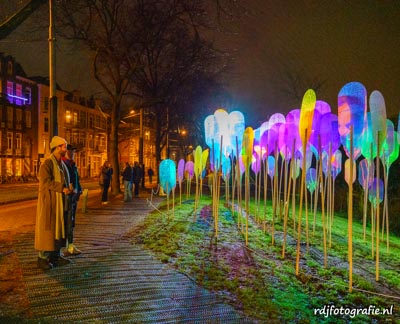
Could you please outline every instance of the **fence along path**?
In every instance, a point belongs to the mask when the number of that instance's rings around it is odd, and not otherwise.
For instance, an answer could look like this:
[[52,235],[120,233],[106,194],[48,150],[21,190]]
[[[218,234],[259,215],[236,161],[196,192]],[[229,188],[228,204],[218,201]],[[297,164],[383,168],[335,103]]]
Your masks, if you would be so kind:
[[[30,303],[32,319],[53,322],[139,323],[175,323],[179,322],[192,323],[254,323],[223,301],[221,297],[202,288],[185,276],[172,269],[155,258],[140,246],[132,244],[125,234],[143,219],[150,210],[146,203],[146,199],[136,199],[130,203],[114,200],[108,205],[102,207],[97,197],[89,199],[89,207],[86,214],[78,213],[75,234],[75,242],[84,254],[72,258],[71,264],[44,272],[36,267],[37,255],[33,248],[34,232],[21,234],[15,238],[15,247],[20,261],[27,293]],[[95,205],[93,199],[98,200]]]

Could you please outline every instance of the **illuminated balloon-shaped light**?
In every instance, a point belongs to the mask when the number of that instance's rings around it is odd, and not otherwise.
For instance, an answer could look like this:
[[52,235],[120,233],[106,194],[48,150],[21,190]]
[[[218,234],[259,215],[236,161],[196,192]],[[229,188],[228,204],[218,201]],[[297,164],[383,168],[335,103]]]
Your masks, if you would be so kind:
[[269,154],[268,138],[269,134],[269,132],[271,131],[267,130],[263,132],[260,139],[260,154],[262,151],[262,160],[266,160],[265,159]]
[[209,149],[206,149],[202,151],[201,161],[202,161],[202,173],[204,173],[203,171],[204,171],[207,165],[207,162],[209,154]]
[[394,126],[392,121],[387,119],[386,124],[386,137],[383,146],[383,153],[384,163],[386,164],[387,172],[388,172],[390,167],[394,161],[398,158],[399,154],[399,149],[398,136],[397,132],[394,131]]
[[196,178],[198,178],[202,171],[202,150],[201,146],[197,146],[194,152],[194,173]]
[[254,132],[252,128],[248,126],[245,130],[243,137],[242,148],[242,155],[243,163],[244,165],[246,170],[249,170],[249,168],[251,164],[253,153]]
[[274,178],[275,168],[275,158],[272,156],[268,156],[268,168],[267,172],[270,178],[272,179]]
[[285,123],[286,120],[284,115],[280,113],[275,113],[270,117],[269,122],[269,127],[273,127],[271,126],[275,124],[280,124]]
[[332,178],[335,180],[338,174],[340,174],[342,166],[342,154],[340,150],[336,150],[334,154],[332,156],[332,164],[331,168],[332,168],[331,172],[332,174]]
[[[385,102],[383,96],[379,91],[376,90],[371,93],[369,101],[370,111],[371,113],[372,131],[374,143],[379,144],[380,151],[379,156],[381,155],[383,142],[386,137],[386,111]],[[379,143],[376,143],[377,135],[379,131]]]
[[329,104],[324,101],[318,100],[316,103],[315,110],[319,112],[321,116],[328,113],[331,113],[331,109]]
[[[399,157],[399,153],[400,147],[398,140],[399,139],[399,135],[397,132],[393,132],[393,149],[387,159],[386,165],[387,163],[387,169],[389,169],[389,168],[394,161]],[[385,150],[385,146],[384,144],[384,148]]]
[[341,89],[338,95],[338,125],[341,142],[348,157],[350,154],[350,128],[353,127],[353,159],[357,159],[361,153],[361,136],[364,129],[366,118],[366,111],[367,107],[366,103],[367,93],[366,88],[360,82],[350,82]]
[[226,182],[228,178],[231,171],[231,162],[229,158],[225,156],[222,156],[222,175]]
[[312,193],[315,191],[316,187],[316,182],[317,178],[316,169],[314,168],[309,168],[306,173],[306,186],[310,193]]
[[311,134],[313,117],[315,108],[316,100],[316,96],[315,92],[311,89],[306,91],[303,97],[300,114],[299,128],[299,132],[303,145],[308,142],[309,138]]
[[212,143],[215,137],[216,129],[217,125],[216,124],[215,116],[214,115],[210,115],[206,117],[204,123],[205,134],[205,138],[206,144],[210,147],[212,147]]
[[160,162],[159,171],[160,185],[163,189],[165,193],[169,194],[169,192],[175,188],[176,184],[176,166],[174,161],[169,159],[166,159]]
[[242,142],[243,136],[245,129],[245,119],[243,115],[240,111],[232,111],[229,115],[229,137],[230,137],[229,141],[233,147],[233,148],[232,152],[235,157],[236,155],[236,139],[238,142],[239,149],[242,145]]
[[[345,180],[349,185],[350,181],[350,166],[351,162],[350,159],[347,159],[345,162]],[[353,184],[356,178],[356,164],[354,163],[352,163],[353,169],[352,178],[352,182]]]
[[358,167],[358,178],[357,178],[359,183],[365,191],[368,187],[369,179],[370,178],[369,171],[369,164],[367,159],[364,159],[360,161]]
[[194,163],[191,161],[187,161],[185,165],[185,176],[187,180],[189,180],[193,178],[194,172]]
[[311,134],[309,138],[309,141],[311,150],[314,154],[316,157],[318,161],[320,157],[319,155],[320,147],[319,149],[320,133],[321,114],[318,110],[314,110],[314,112],[312,122],[312,127]]
[[362,143],[361,151],[362,155],[369,161],[371,161],[376,155],[376,145],[374,145],[372,126],[371,113],[367,111],[366,121],[364,131],[361,136],[361,145]]
[[[379,199],[379,203],[381,203],[383,201],[384,193],[384,184],[382,180],[383,179],[380,179],[374,178],[369,185],[368,197],[370,202],[374,204],[376,204],[377,195]],[[379,196],[377,194],[378,180],[379,182]]]
[[251,168],[254,173],[257,174],[261,171],[261,159],[257,157],[255,153],[253,156],[253,157],[251,165]]
[[185,160],[184,159],[180,159],[178,163],[178,167],[177,171],[178,181],[180,183],[183,181],[184,175]]

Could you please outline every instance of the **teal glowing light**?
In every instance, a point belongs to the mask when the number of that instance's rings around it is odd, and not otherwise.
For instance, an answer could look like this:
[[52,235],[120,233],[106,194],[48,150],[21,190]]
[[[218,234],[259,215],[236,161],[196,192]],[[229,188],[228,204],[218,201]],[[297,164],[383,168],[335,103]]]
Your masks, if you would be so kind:
[[176,166],[174,161],[169,159],[166,159],[160,162],[159,171],[160,185],[163,189],[165,193],[169,194],[176,186]]

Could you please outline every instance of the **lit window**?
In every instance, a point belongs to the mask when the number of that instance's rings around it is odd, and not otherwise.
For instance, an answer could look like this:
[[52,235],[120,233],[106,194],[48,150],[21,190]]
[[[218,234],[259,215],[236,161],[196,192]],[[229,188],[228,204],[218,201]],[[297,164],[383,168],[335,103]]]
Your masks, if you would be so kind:
[[16,84],[15,102],[16,105],[20,105],[24,104],[24,100],[22,100],[22,85],[20,84]]
[[78,124],[78,113],[75,111],[73,114],[73,125],[75,128]]
[[8,101],[11,103],[15,102],[14,101],[14,99],[13,94],[14,96],[13,87],[13,82],[9,81],[7,81],[7,93]]
[[22,134],[20,133],[16,133],[16,149],[20,149],[19,150],[21,149],[22,138]]
[[12,149],[13,147],[13,133],[11,132],[7,132],[7,149]]
[[71,121],[71,116],[72,118],[70,110],[66,110],[66,116],[65,114],[66,119],[66,123],[70,123]]

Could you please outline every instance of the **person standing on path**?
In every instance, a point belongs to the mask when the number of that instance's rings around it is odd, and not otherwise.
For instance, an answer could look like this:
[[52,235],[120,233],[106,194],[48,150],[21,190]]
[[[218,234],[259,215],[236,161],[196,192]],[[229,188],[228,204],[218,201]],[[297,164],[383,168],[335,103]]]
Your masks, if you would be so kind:
[[51,155],[41,165],[39,171],[39,187],[37,208],[35,230],[35,249],[39,251],[38,262],[37,260],[38,267],[44,270],[50,269],[56,266],[61,266],[69,263],[70,261],[62,257],[59,252],[61,247],[62,241],[65,237],[64,219],[65,205],[65,195],[70,195],[72,191],[69,186],[69,176],[67,168],[62,160],[66,153],[67,147],[67,143],[65,139],[55,135],[50,142]]
[[110,185],[113,172],[113,170],[109,161],[105,161],[101,169],[99,178],[100,184],[102,188],[102,203],[103,205],[108,204],[108,192]]
[[154,172],[152,168],[150,167],[147,172],[148,174],[150,184],[152,184],[152,178],[154,174]]
[[134,164],[133,173],[134,189],[134,193],[135,197],[138,197],[139,193],[139,189],[140,183],[142,179],[143,175],[142,169],[137,161]]
[[133,172],[132,168],[128,162],[127,161],[124,169],[122,173],[123,182],[124,186],[124,202],[128,202],[132,201],[132,188],[133,176]]
[[75,226],[75,219],[77,206],[80,196],[82,193],[82,188],[79,180],[79,176],[78,169],[75,162],[75,156],[76,148],[69,144],[67,144],[67,150],[66,155],[61,159],[67,167],[69,173],[70,183],[74,192],[66,197],[68,204],[69,205],[65,214],[65,218],[66,240],[65,245],[61,250],[62,256],[78,255],[82,252],[77,248],[73,242],[73,233]]

